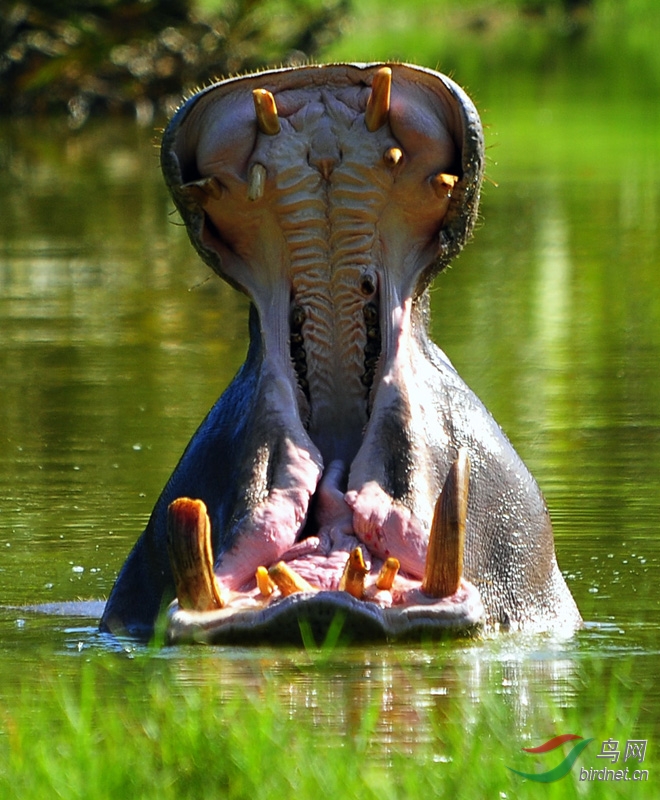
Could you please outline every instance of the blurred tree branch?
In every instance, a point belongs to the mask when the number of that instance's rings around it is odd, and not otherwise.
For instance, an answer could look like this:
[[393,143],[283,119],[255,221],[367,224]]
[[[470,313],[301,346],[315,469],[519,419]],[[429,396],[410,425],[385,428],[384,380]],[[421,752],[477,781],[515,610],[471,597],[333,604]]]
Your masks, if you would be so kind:
[[351,0],[220,0],[212,12],[204,12],[189,0],[0,0],[0,108],[3,114],[23,115],[68,112],[72,126],[79,127],[92,115],[133,113],[141,124],[150,124],[154,118],[170,114],[186,93],[213,79],[278,63],[300,63],[314,58],[321,48],[338,36]]

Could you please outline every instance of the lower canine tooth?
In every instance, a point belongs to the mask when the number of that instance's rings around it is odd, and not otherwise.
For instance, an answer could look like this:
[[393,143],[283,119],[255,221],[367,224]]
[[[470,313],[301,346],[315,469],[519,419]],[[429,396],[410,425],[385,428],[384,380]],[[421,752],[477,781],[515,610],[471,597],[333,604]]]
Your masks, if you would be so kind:
[[360,547],[356,547],[350,553],[345,566],[339,585],[339,590],[347,592],[358,599],[362,599],[364,592],[365,577],[368,572]]
[[222,608],[224,605],[213,570],[210,524],[205,504],[200,500],[179,497],[168,506],[167,533],[168,551],[176,589],[179,606],[187,610],[205,611]]
[[317,590],[284,562],[281,561],[269,568],[268,575],[274,583],[280,590],[281,594],[285,597],[291,594],[302,592],[316,592]]
[[400,562],[395,557],[389,557],[382,566],[376,581],[376,587],[380,590],[390,590],[400,567]]
[[463,556],[468,499],[470,463],[467,448],[461,448],[456,459],[451,466],[440,496],[436,504],[429,540],[422,591],[431,597],[440,598],[449,596],[455,593],[459,587],[463,565]]

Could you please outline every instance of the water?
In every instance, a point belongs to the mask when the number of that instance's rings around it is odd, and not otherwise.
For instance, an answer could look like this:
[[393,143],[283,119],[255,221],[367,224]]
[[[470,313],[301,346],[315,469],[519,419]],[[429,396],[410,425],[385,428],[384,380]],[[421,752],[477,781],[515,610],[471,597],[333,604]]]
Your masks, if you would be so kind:
[[[431,647],[339,651],[321,669],[301,651],[175,648],[151,656],[165,665],[173,688],[214,681],[229,696],[240,687],[273,682],[292,709],[304,709],[322,724],[341,729],[375,695],[383,711],[377,734],[390,746],[404,748],[432,736],[426,710],[448,715],[456,697],[507,696],[523,724],[545,702],[581,707],[588,688],[624,659],[629,663],[628,697],[643,692],[639,735],[660,741],[660,695],[655,680],[660,624],[660,496],[656,488],[660,464],[660,285],[657,277],[660,174],[657,109],[551,101],[518,107],[495,100],[484,115],[489,127],[489,180],[485,190],[482,221],[473,243],[433,288],[433,334],[509,435],[544,489],[555,525],[558,559],[588,626],[573,638],[502,636],[491,641],[442,644]],[[130,642],[113,642],[97,634],[94,619],[42,616],[22,609],[23,605],[104,597],[190,436],[243,360],[246,348],[247,301],[212,277],[194,254],[165,194],[151,137],[126,124],[108,123],[71,135],[64,126],[24,124],[3,127],[0,143],[0,417],[0,695],[8,700],[21,684],[36,685],[46,663],[64,675],[76,675],[82,659],[98,653],[130,661],[145,650]]]

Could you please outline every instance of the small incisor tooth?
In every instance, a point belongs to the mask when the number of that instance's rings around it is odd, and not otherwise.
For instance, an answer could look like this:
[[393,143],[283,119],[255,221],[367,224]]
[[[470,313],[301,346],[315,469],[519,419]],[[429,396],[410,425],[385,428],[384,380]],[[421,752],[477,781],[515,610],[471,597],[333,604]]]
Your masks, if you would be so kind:
[[346,591],[354,597],[358,599],[363,599],[364,591],[365,578],[368,572],[362,553],[360,546],[353,549],[349,555],[338,587],[340,591]]
[[390,108],[390,102],[392,75],[392,71],[390,67],[382,67],[375,74],[373,78],[371,90],[365,113],[365,124],[369,132],[374,132],[381,128],[387,121]]
[[253,201],[260,199],[264,194],[267,171],[265,166],[259,163],[254,163],[250,169],[248,180],[248,200]]
[[181,191],[199,205],[203,206],[207,203],[209,199],[219,199],[222,194],[222,190],[218,182],[215,177],[207,177],[196,181],[185,184],[181,187]]
[[261,132],[268,135],[275,135],[279,133],[281,128],[277,108],[273,94],[269,91],[265,89],[254,89],[253,96],[258,127]]
[[205,504],[200,500],[179,497],[168,506],[167,527],[167,546],[176,589],[179,606],[187,610],[205,611],[222,608],[224,605],[213,570],[210,523]]
[[396,166],[400,162],[403,157],[403,153],[400,148],[392,147],[384,152],[383,158],[386,164],[391,167]]
[[268,569],[268,574],[271,579],[280,590],[281,594],[285,597],[291,594],[302,592],[316,592],[317,590],[283,561],[282,560]]
[[470,463],[467,448],[460,448],[456,459],[451,466],[440,496],[436,504],[429,540],[422,591],[430,597],[440,598],[453,595],[459,587],[463,568],[463,556],[468,499]]
[[431,184],[434,191],[439,199],[443,200],[450,197],[455,186],[459,180],[458,176],[453,175],[446,173],[439,173],[431,178]]
[[389,557],[383,564],[376,581],[376,587],[380,590],[391,590],[395,578],[398,573],[400,566],[400,562],[395,557]]
[[261,595],[265,597],[270,597],[275,589],[275,584],[268,574],[268,571],[265,566],[259,566],[255,573],[255,578],[257,586]]

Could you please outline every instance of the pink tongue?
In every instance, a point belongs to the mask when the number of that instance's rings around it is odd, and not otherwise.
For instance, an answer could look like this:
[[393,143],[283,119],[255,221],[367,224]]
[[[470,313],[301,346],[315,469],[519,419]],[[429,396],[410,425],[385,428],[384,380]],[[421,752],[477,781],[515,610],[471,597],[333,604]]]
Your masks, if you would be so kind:
[[236,590],[252,581],[258,566],[269,566],[279,561],[284,553],[292,547],[305,522],[312,496],[316,489],[320,469],[312,453],[289,440],[283,445],[286,449],[268,496],[254,507],[239,524],[235,534],[235,545],[222,556],[219,564],[215,568],[215,572],[222,586],[231,590]]
[[421,522],[409,509],[393,500],[375,481],[369,481],[361,489],[348,491],[345,496],[345,502],[353,510],[352,523],[356,536],[363,542],[370,552],[384,560],[392,555],[400,561],[402,571],[416,578],[422,579],[428,543],[428,539]]
[[361,543],[366,562],[372,561],[370,573],[377,573],[386,557],[395,556],[401,564],[401,571],[412,579],[411,585],[417,585],[423,574],[427,545],[427,540],[419,520],[406,508],[389,497],[375,481],[369,481],[361,489],[344,492],[342,485],[346,476],[346,465],[340,460],[332,461],[324,471],[315,493],[312,526],[318,533],[296,543],[296,538],[303,527],[314,477],[305,457],[297,449],[288,456],[293,459],[290,468],[295,474],[295,483],[288,488],[273,489],[266,500],[259,504],[251,516],[250,526],[238,535],[236,546],[225,554],[215,572],[222,586],[231,590],[252,591],[255,585],[254,576],[258,566],[268,567],[280,560],[288,562],[303,578],[319,589],[337,590],[349,553]]

